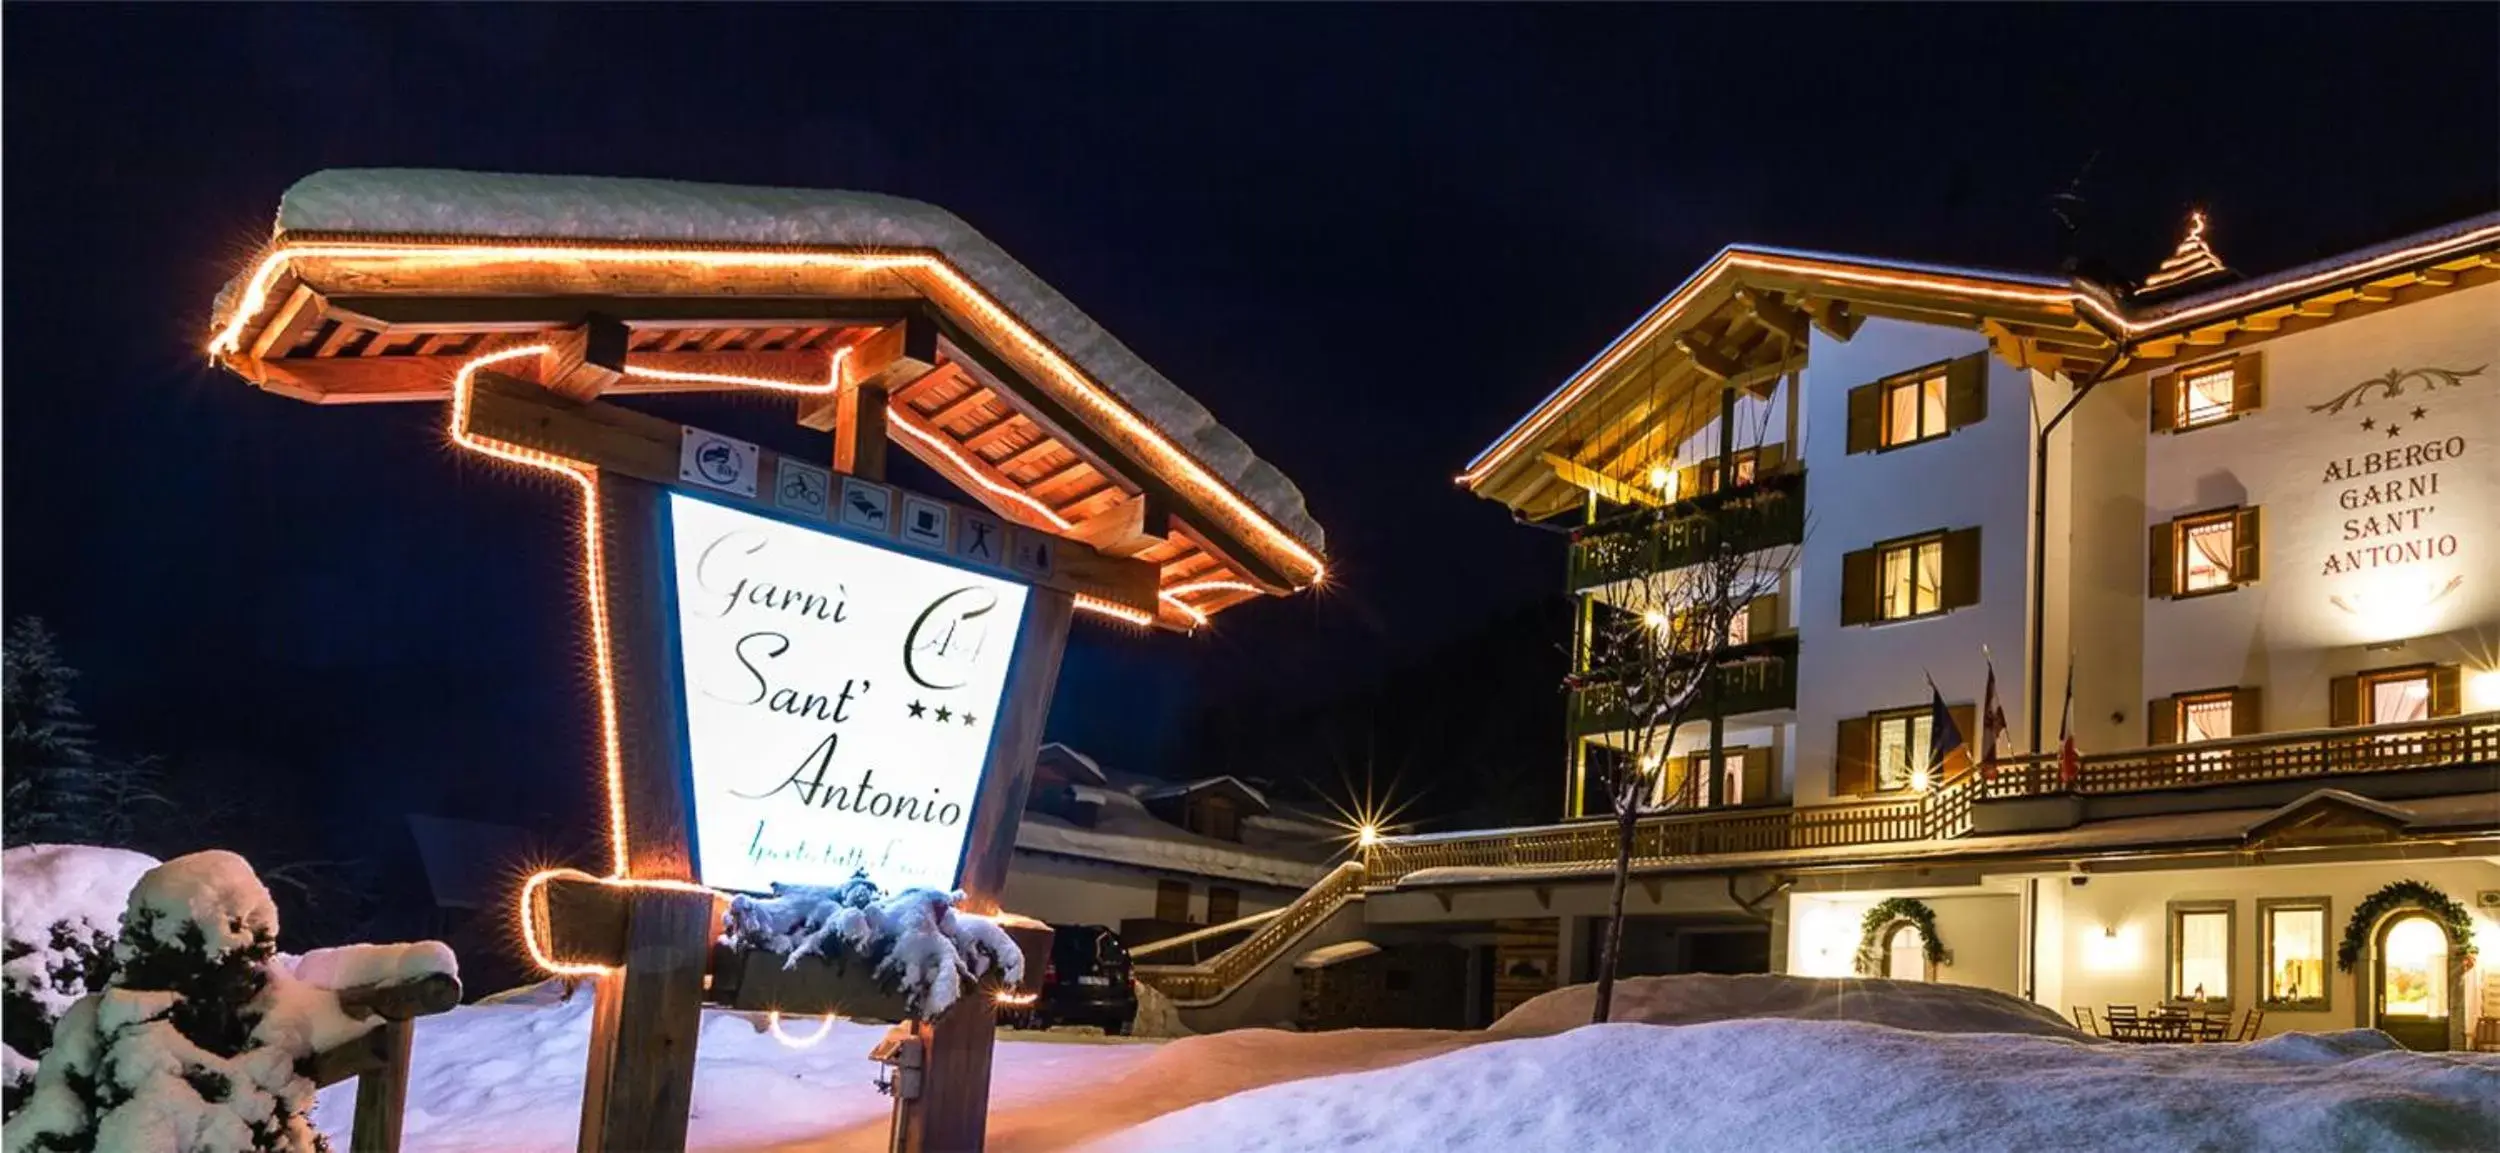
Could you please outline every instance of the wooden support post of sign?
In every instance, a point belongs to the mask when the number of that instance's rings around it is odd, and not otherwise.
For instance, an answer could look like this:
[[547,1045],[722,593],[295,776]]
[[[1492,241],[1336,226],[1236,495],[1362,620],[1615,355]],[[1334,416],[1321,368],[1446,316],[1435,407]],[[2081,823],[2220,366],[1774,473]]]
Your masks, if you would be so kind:
[[[1073,612],[1071,595],[1037,586],[1031,592],[988,753],[989,770],[973,807],[961,879],[967,912],[997,912]],[[904,1153],[956,1153],[983,1147],[997,1013],[984,1000],[967,1000],[923,1029],[926,1056],[921,1096],[898,1113]]]
[[[616,704],[624,821],[619,830],[630,875],[639,880],[694,881],[684,732],[665,489],[655,484],[603,471],[597,479],[611,673]],[[623,965],[597,977],[579,1142],[580,1150],[683,1150],[686,1141],[704,977],[717,919],[714,897],[702,890],[637,887],[624,891]]]
[[886,469],[888,393],[881,385],[860,384],[843,388],[835,399],[836,417],[832,466],[835,471],[872,480],[883,481]]
[[384,1065],[358,1075],[349,1147],[350,1153],[396,1153],[400,1151],[413,1038],[414,1021],[395,1018],[375,1028],[375,1048],[383,1055]]

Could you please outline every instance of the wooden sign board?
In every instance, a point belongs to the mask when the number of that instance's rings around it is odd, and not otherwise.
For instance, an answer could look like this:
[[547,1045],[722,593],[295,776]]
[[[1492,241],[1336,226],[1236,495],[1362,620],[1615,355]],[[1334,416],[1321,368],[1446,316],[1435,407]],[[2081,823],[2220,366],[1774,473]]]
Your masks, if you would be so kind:
[[[1015,627],[991,629],[1011,647],[986,653],[988,688],[922,666],[933,646],[878,633],[882,649],[900,648],[905,673],[851,678],[847,702],[890,709],[877,724],[934,724],[935,707],[954,690],[985,693],[970,723],[950,704],[943,739],[966,747],[949,756],[977,758],[978,774],[954,786],[968,796],[940,798],[961,823],[945,843],[968,911],[995,913],[1077,594],[1153,611],[1157,569],[941,500],[780,456],[769,449],[599,402],[570,400],[526,382],[479,373],[467,431],[594,465],[611,689],[616,707],[621,831],[629,881],[546,887],[546,940],[590,953],[558,952],[564,959],[623,958],[597,978],[580,1149],[683,1149],[697,1043],[720,912],[715,895],[697,887],[733,864],[738,888],[787,879],[819,884],[839,878],[784,869],[812,848],[784,838],[747,862],[703,845],[704,797],[719,799],[717,773],[749,759],[719,743],[751,726],[692,711],[687,684],[706,658],[749,661],[758,674],[779,648],[802,643],[796,628],[759,620],[760,649],[733,630],[688,630],[682,598],[692,593],[686,525],[753,526],[803,564],[810,548],[842,554],[863,585],[909,586],[914,572],[951,573],[942,583],[989,590]],[[906,1149],[977,1149],[983,1140],[994,1017],[981,997],[919,1028],[928,1046],[923,1096],[907,1108]],[[740,598],[739,605],[835,625],[833,600],[784,582],[761,602]],[[787,705],[838,730],[861,714],[841,714],[844,685],[814,684]],[[841,785],[841,777],[793,770],[782,785],[811,792]],[[854,622],[894,631],[892,605],[873,623],[865,603]],[[930,883],[944,864],[920,861],[910,883]],[[914,702],[930,706],[928,716],[903,719]],[[909,773],[916,764],[888,764],[878,771]],[[772,711],[770,696],[746,703]]]

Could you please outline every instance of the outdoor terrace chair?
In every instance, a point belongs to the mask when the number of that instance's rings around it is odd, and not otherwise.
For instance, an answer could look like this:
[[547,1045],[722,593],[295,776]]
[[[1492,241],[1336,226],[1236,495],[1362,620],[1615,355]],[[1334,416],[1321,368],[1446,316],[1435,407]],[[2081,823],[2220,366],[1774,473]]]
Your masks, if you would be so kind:
[[2244,1013],[2238,1033],[2232,1039],[2238,1042],[2249,1042],[2257,1039],[2264,1015],[2263,1008],[2251,1008]]
[[2087,1033],[2096,1036],[2107,1036],[2096,1023],[2092,1010],[2086,1006],[2074,1006],[2070,1009],[2078,1027]]

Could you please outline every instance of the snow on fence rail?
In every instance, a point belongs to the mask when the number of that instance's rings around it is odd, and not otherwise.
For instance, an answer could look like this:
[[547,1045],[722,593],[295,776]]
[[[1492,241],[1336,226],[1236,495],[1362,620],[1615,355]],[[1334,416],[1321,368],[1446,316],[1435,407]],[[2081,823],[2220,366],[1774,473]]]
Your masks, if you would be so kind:
[[1284,906],[1280,908],[1253,913],[1235,920],[1210,926],[1143,944],[1129,946],[1128,951],[1132,959],[1152,953],[1159,953],[1234,933],[1276,918],[1285,912]]
[[1138,965],[1134,970],[1135,976],[1184,1006],[1216,1001],[1273,961],[1308,931],[1334,913],[1345,901],[1359,897],[1365,882],[1366,868],[1361,862],[1348,861],[1342,864],[1240,942],[1203,963],[1192,965]]

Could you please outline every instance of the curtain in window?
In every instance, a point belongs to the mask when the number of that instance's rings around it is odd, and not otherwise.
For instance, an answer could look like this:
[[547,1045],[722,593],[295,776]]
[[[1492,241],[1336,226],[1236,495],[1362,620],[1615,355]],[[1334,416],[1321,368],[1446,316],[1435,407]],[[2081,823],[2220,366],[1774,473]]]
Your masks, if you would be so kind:
[[2403,723],[2428,721],[2430,705],[2430,684],[2427,676],[2377,681],[2370,686],[2371,723]]
[[2194,424],[2214,420],[2229,414],[2233,408],[2234,372],[2226,368],[2192,377],[2184,381],[2180,391],[2183,423]]
[[2229,995],[2228,973],[2229,967],[2228,914],[2219,912],[2181,914],[2176,922],[2179,941],[2175,993],[2182,998],[2224,999]]
[[2189,553],[2187,564],[2187,588],[2191,591],[2220,587],[2231,583],[2235,546],[2235,525],[2230,519],[2194,526],[2186,531]]

